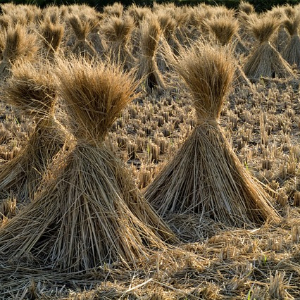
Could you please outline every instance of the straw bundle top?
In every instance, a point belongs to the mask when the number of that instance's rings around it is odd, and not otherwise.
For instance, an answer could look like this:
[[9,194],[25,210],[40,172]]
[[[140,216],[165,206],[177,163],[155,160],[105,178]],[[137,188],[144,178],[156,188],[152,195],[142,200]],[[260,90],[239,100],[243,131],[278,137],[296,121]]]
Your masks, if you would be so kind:
[[4,88],[5,100],[18,108],[22,109],[25,113],[39,117],[45,117],[45,115],[52,114],[54,113],[54,106],[56,99],[56,86],[54,77],[46,66],[39,66],[39,69],[30,64],[24,63],[12,68],[12,73],[13,75],[8,81]]
[[284,26],[290,35],[290,36],[297,35],[299,30],[300,20],[300,14],[297,14],[296,16],[290,19],[286,19],[283,23]]
[[130,74],[121,72],[119,68],[113,65],[105,65],[101,63],[96,64],[92,64],[82,60],[77,60],[73,59],[68,61],[60,61],[57,71],[60,82],[59,90],[62,97],[66,103],[71,117],[70,118],[73,122],[73,128],[78,139],[83,139],[88,142],[93,144],[97,144],[104,139],[109,129],[127,103],[134,99],[133,92],[136,86]]
[[74,15],[69,18],[69,22],[76,36],[79,41],[85,41],[88,35],[91,31],[92,30],[91,25],[88,21],[83,21],[82,18],[80,20],[79,16],[75,15]]
[[49,48],[49,47],[55,52],[57,51],[62,40],[64,32],[64,26],[59,23],[52,23],[50,19],[50,18],[45,20],[41,27],[42,34],[44,39],[43,41],[46,47]]
[[105,34],[108,40],[114,42],[120,42],[125,44],[129,41],[130,37],[135,25],[134,22],[133,18],[129,16],[122,18],[115,17],[111,17],[106,25],[103,26],[102,30]]
[[3,52],[3,59],[11,62],[12,63],[18,59],[18,58],[23,57],[29,58],[34,57],[37,50],[36,41],[35,35],[27,33],[27,29],[19,24],[14,27],[9,27],[7,31],[4,51]]
[[253,18],[249,18],[249,23],[250,29],[253,34],[254,37],[261,43],[268,42],[280,25],[280,20],[273,16],[266,16],[259,18],[255,16],[251,17]]
[[219,48],[215,51],[212,46],[199,44],[196,46],[183,52],[175,63],[175,67],[180,76],[182,77],[192,94],[198,122],[201,123],[208,120],[217,121],[220,115],[224,99],[228,93],[231,85],[234,73],[234,65],[233,60],[229,52],[226,48]]
[[176,28],[177,24],[176,20],[171,16],[165,12],[162,12],[158,13],[158,19],[160,26],[162,29],[164,33],[164,34],[167,38],[171,37]]
[[207,26],[208,24],[210,30],[214,33],[217,39],[221,44],[221,45],[225,45],[229,43],[234,35],[238,32],[238,21],[233,18],[229,18],[222,17],[218,18],[215,18],[208,21],[207,22]]
[[239,11],[246,13],[248,15],[249,15],[255,12],[255,10],[252,4],[251,4],[247,2],[241,1],[238,7]]
[[144,20],[141,25],[141,43],[140,45],[142,54],[147,57],[154,57],[155,54],[157,50],[158,46],[159,39],[162,33],[162,31],[159,23],[157,19],[158,18],[153,17],[153,18]]

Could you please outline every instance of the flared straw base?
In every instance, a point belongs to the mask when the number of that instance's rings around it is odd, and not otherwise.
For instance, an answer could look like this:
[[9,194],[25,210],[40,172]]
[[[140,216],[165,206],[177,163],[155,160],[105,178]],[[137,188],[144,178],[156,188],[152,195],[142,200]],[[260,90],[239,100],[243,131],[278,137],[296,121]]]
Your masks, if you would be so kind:
[[134,266],[136,262],[147,258],[151,251],[166,247],[160,236],[172,237],[170,231],[163,224],[149,206],[137,199],[135,191],[132,191],[129,177],[120,179],[122,171],[117,161],[112,159],[110,152],[103,147],[101,151],[93,146],[83,145],[78,145],[65,156],[61,154],[55,162],[56,168],[56,173],[49,176],[44,184],[45,188],[37,196],[35,201],[31,203],[21,212],[3,226],[0,230],[0,244],[1,260],[20,260],[25,257],[33,257],[40,265],[70,271],[85,270],[102,265],[118,262]]
[[165,216],[175,213],[197,214],[201,217],[206,218],[210,218],[217,222],[221,222],[226,226],[235,226],[239,227],[250,226],[254,226],[268,220],[275,221],[279,221],[279,217],[272,206],[269,195],[265,193],[260,186],[253,181],[249,172],[243,167],[223,135],[221,128],[217,125],[207,122],[196,127],[190,137],[183,145],[170,164],[168,164],[148,188],[145,195],[146,199],[153,205],[161,216]]
[[49,117],[42,120],[38,123],[33,134],[30,137],[24,149],[14,158],[1,166],[0,171],[0,201],[12,196],[16,197],[18,203],[26,203],[31,201],[42,179],[43,173],[47,170],[47,166],[62,147],[66,138],[63,132],[58,128],[58,124],[53,117]]
[[247,61],[244,67],[244,71],[248,78],[253,79],[258,79],[262,77],[266,77],[275,78],[273,77],[281,78],[294,77],[294,74],[289,64],[284,60],[280,54],[269,42],[262,43],[264,44],[259,45],[257,49],[252,53],[250,58]]
[[296,65],[299,70],[300,66],[300,39],[299,35],[294,35],[291,39],[286,47],[283,52],[283,57],[291,66]]

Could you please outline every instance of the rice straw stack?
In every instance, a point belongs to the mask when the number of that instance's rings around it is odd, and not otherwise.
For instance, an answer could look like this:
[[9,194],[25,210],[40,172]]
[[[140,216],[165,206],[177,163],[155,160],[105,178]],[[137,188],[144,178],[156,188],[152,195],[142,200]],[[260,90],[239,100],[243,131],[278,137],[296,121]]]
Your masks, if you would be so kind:
[[[239,27],[237,19],[226,17],[220,17],[218,18],[213,18],[205,22],[209,29],[215,36],[220,45],[224,46],[228,45],[232,45],[231,48],[236,48],[232,44],[232,40],[234,36],[237,36]],[[239,84],[243,84],[252,88],[252,84],[251,83],[238,63],[236,61],[235,76],[234,81]]]
[[250,19],[250,29],[253,35],[257,39],[258,43],[256,48],[253,53],[249,55],[244,66],[244,71],[248,78],[253,79],[258,79],[262,76],[272,78],[276,77],[281,78],[294,77],[293,71],[288,63],[284,60],[280,54],[274,47],[270,42],[271,36],[275,33],[281,23],[274,17],[267,15],[262,17],[258,18],[257,17]]
[[106,16],[111,17],[118,17],[118,18],[122,17],[123,12],[124,8],[122,4],[117,2],[116,2],[112,5],[107,5],[104,7],[103,8],[103,12]]
[[139,193],[123,164],[112,152],[104,140],[109,129],[127,103],[133,99],[133,93],[136,86],[131,76],[121,72],[119,68],[108,65],[69,60],[60,62],[57,72],[60,82],[60,95],[66,101],[74,134],[77,138],[77,145],[65,156],[60,155],[45,183],[45,187],[24,210],[0,229],[0,247],[1,259],[17,259],[32,255],[43,266],[50,266],[69,271],[74,270],[85,270],[106,264],[121,262],[132,267],[140,260],[146,259],[152,250],[165,248],[165,244],[160,238],[167,240],[174,240],[173,235]]
[[150,93],[154,90],[161,90],[165,89],[165,83],[163,77],[158,68],[156,58],[157,53],[160,39],[162,32],[157,18],[153,16],[153,17],[144,20],[141,24],[140,33],[141,34],[140,45],[139,66],[138,73],[138,78],[145,79],[145,87],[147,92]]
[[210,20],[206,21],[206,25],[207,24],[209,29],[215,36],[218,42],[222,45],[227,45],[231,43],[234,36],[235,35],[237,34],[238,30],[238,23],[236,19],[232,18],[229,18],[222,17],[218,18],[213,18]]
[[291,65],[296,65],[298,69],[299,67],[300,69],[300,40],[299,33],[300,17],[300,13],[299,13],[291,19],[289,19],[285,20],[284,25],[290,36],[290,39],[283,52],[283,58]]
[[139,26],[139,25],[143,19],[145,19],[150,12],[151,14],[151,9],[148,7],[142,7],[135,5],[137,4],[133,4],[128,7],[126,13],[127,11],[128,15],[132,17],[134,21],[135,25],[135,26]]
[[190,136],[185,142],[174,157],[148,187],[145,194],[146,199],[153,205],[161,216],[176,213],[198,214],[200,218],[210,218],[227,226],[240,226],[260,224],[267,220],[279,221],[278,215],[272,206],[270,198],[252,178],[250,173],[244,168],[230,146],[219,124],[219,120],[223,102],[230,89],[234,72],[234,63],[226,48],[214,48],[208,45],[204,46],[198,43],[182,53],[174,62],[174,66],[191,92],[196,113],[197,125]]
[[16,197],[18,203],[26,203],[32,200],[36,192],[49,163],[63,145],[65,138],[64,133],[55,119],[54,114],[54,107],[56,100],[56,87],[53,75],[50,74],[48,67],[39,65],[39,71],[31,64],[25,63],[13,68],[13,76],[9,79],[3,88],[4,100],[8,103],[12,105],[24,114],[35,118],[36,126],[26,145],[17,156],[0,167],[0,199],[5,199],[11,196]]
[[158,20],[163,33],[164,37],[175,54],[178,54],[181,46],[178,41],[175,34],[178,25],[175,18],[167,12],[163,11],[159,11],[157,15]]
[[238,9],[240,12],[244,12],[245,14],[250,15],[254,13],[255,13],[255,11],[254,6],[250,3],[245,1],[241,1],[238,7]]
[[101,59],[105,59],[105,55],[107,52],[107,46],[103,33],[100,32],[101,28],[101,23],[103,20],[103,14],[99,13],[93,18],[90,18],[89,21],[90,22],[92,26],[91,33],[89,34],[89,38],[94,48],[100,57]]
[[51,61],[53,61],[58,54],[60,45],[64,34],[64,26],[58,22],[53,23],[50,18],[44,20],[44,21],[41,25],[41,33],[43,38],[44,50],[46,58],[47,58]]
[[16,5],[12,3],[6,3],[1,5],[1,9],[3,13],[4,14],[10,16],[11,20],[14,25],[19,24],[26,26],[36,23],[41,17],[41,9],[34,5]]
[[10,16],[8,15],[0,15],[0,27],[2,34],[4,30],[5,32],[11,24],[12,21]]
[[36,44],[36,38],[34,34],[27,33],[27,29],[20,25],[16,25],[16,26],[8,28],[6,34],[4,42],[4,48],[2,54],[3,59],[0,64],[0,82],[4,80],[11,75],[11,69],[14,64],[22,59],[28,61],[32,60],[35,56],[37,52],[38,48]]
[[91,24],[88,20],[84,18],[80,18],[79,16],[74,14],[75,15],[70,16],[68,21],[72,28],[74,33],[75,33],[77,40],[72,50],[73,53],[80,56],[89,57],[91,58],[96,56],[96,51],[90,42],[87,38],[92,29]]
[[113,17],[109,18],[106,24],[102,27],[102,31],[105,35],[106,39],[110,45],[109,46],[110,50],[109,57],[112,62],[119,65],[122,65],[125,70],[130,70],[134,64],[134,58],[131,53],[130,46],[130,40],[133,29],[134,30],[135,26],[133,18],[129,16],[123,18]]

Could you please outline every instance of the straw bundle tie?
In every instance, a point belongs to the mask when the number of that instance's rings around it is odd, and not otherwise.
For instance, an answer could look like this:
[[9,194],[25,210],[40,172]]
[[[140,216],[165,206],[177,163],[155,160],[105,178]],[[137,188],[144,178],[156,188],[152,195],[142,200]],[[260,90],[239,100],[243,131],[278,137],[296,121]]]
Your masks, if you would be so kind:
[[215,119],[203,119],[199,120],[198,118],[196,125],[197,123],[197,126],[201,126],[210,125],[215,127],[219,126],[219,122]]

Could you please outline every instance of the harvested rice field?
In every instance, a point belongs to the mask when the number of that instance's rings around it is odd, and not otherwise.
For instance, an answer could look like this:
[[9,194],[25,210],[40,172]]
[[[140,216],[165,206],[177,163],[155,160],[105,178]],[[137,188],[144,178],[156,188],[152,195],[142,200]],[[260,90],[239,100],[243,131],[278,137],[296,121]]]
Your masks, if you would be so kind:
[[248,2],[241,2],[238,11],[205,5],[176,7],[172,4],[155,4],[151,7],[123,6],[119,3],[104,7],[101,12],[85,5],[52,6],[42,9],[32,5],[1,4],[0,30],[0,299],[139,299],[143,300],[228,299],[300,299],[300,60],[300,6],[280,6],[259,15]]

